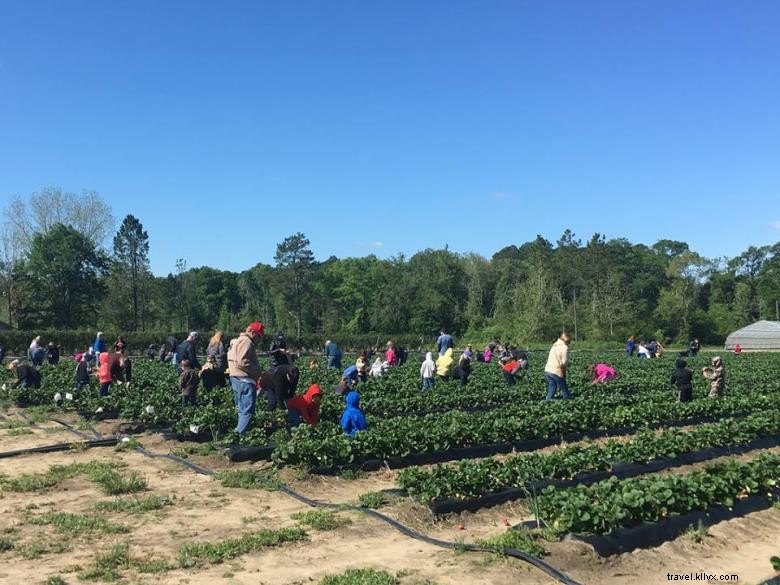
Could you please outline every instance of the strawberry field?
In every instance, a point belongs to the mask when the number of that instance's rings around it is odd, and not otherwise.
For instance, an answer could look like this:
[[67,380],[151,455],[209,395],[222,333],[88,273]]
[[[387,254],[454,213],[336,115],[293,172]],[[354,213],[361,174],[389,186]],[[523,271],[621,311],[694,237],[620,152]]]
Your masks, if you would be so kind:
[[[679,403],[669,381],[675,359],[638,360],[615,353],[574,352],[569,377],[572,400],[544,401],[543,353],[531,354],[530,369],[514,386],[507,386],[497,364],[476,364],[468,385],[460,386],[457,381],[438,381],[433,390],[421,391],[417,358],[359,387],[369,427],[351,439],[342,433],[338,423],[345,404],[335,390],[340,372],[324,368],[302,369],[298,392],[317,382],[324,390],[320,425],[287,430],[285,411],[267,411],[261,395],[252,429],[242,438],[233,434],[236,418],[231,388],[200,389],[197,408],[181,408],[176,373],[171,365],[137,360],[131,384],[114,385],[109,397],[100,398],[97,383],[77,392],[73,386],[74,362],[44,367],[41,389],[12,389],[9,371],[0,374],[5,421],[65,419],[81,440],[109,436],[105,429],[132,431],[131,449],[154,440],[159,456],[171,453],[244,475],[238,485],[251,490],[281,481],[304,490],[318,484],[370,485],[387,514],[401,519],[411,509],[429,517],[415,528],[439,534],[445,526],[464,527],[464,513],[476,524],[475,543],[494,527],[496,515],[503,516],[503,540],[512,535],[511,546],[554,561],[575,577],[585,569],[560,554],[572,541],[591,546],[595,559],[618,553],[646,554],[697,529],[703,533],[737,522],[772,517],[773,532],[757,536],[757,551],[762,551],[761,539],[780,542],[778,501],[780,489],[780,354],[725,355],[726,396],[708,399],[709,383],[700,374],[710,355],[687,359],[695,374],[693,402]],[[616,366],[619,378],[604,385],[592,386],[584,368],[600,360]],[[18,488],[19,478],[6,470],[0,471],[0,495]],[[238,451],[257,463],[234,464],[227,459]],[[6,422],[8,437],[24,425],[20,422]],[[200,564],[193,562],[176,570],[193,572]]]

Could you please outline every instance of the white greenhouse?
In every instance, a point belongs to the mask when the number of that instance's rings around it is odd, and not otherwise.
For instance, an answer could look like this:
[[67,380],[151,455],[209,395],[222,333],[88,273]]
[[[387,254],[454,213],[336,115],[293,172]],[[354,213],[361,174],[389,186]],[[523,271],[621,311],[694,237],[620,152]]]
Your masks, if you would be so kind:
[[780,321],[775,321],[761,320],[733,332],[727,336],[724,347],[728,350],[733,350],[738,343],[742,350],[780,350]]

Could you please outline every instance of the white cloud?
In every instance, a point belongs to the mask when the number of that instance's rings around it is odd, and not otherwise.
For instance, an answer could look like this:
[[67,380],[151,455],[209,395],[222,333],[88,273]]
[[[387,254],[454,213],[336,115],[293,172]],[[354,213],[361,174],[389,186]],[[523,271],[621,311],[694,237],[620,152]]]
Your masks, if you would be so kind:
[[779,220],[772,222],[771,226],[773,229],[780,230],[780,220]]
[[498,191],[496,191],[492,193],[492,196],[497,199],[502,199],[508,196],[507,195],[505,192]]

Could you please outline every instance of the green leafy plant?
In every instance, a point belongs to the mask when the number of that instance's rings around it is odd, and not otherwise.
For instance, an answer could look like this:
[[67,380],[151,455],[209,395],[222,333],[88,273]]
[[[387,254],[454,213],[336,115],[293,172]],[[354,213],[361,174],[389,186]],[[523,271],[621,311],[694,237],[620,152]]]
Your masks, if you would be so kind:
[[186,543],[179,548],[178,557],[179,565],[184,568],[195,566],[205,561],[213,564],[217,564],[247,553],[265,548],[278,546],[284,543],[307,540],[307,534],[302,528],[284,528],[276,530],[263,530],[253,533],[248,533],[236,538],[232,538],[213,543],[201,542]]
[[331,511],[317,510],[293,514],[292,518],[316,530],[323,531],[331,531],[353,523],[350,519],[339,516],[337,513]]
[[320,585],[397,585],[398,581],[395,576],[385,571],[381,571],[372,569],[350,569],[339,575],[327,576],[320,581]]

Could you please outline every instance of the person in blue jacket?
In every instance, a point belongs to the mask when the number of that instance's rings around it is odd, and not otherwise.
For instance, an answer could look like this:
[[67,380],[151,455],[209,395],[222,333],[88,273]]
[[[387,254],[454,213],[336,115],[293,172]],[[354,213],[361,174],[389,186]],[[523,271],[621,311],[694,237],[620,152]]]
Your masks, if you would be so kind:
[[346,408],[341,418],[341,427],[346,435],[353,438],[357,432],[363,430],[367,429],[367,422],[364,413],[359,407],[360,395],[357,391],[351,391],[346,398]]
[[327,360],[327,367],[330,369],[341,369],[341,364],[342,352],[336,343],[328,339],[325,346],[325,352]]
[[358,378],[358,370],[356,365],[349,365],[344,371],[342,375],[343,377],[348,379],[353,386],[357,384]]
[[97,332],[96,338],[93,344],[93,348],[94,352],[97,357],[97,365],[99,365],[99,358],[100,354],[107,351],[107,346],[103,336],[103,332]]

